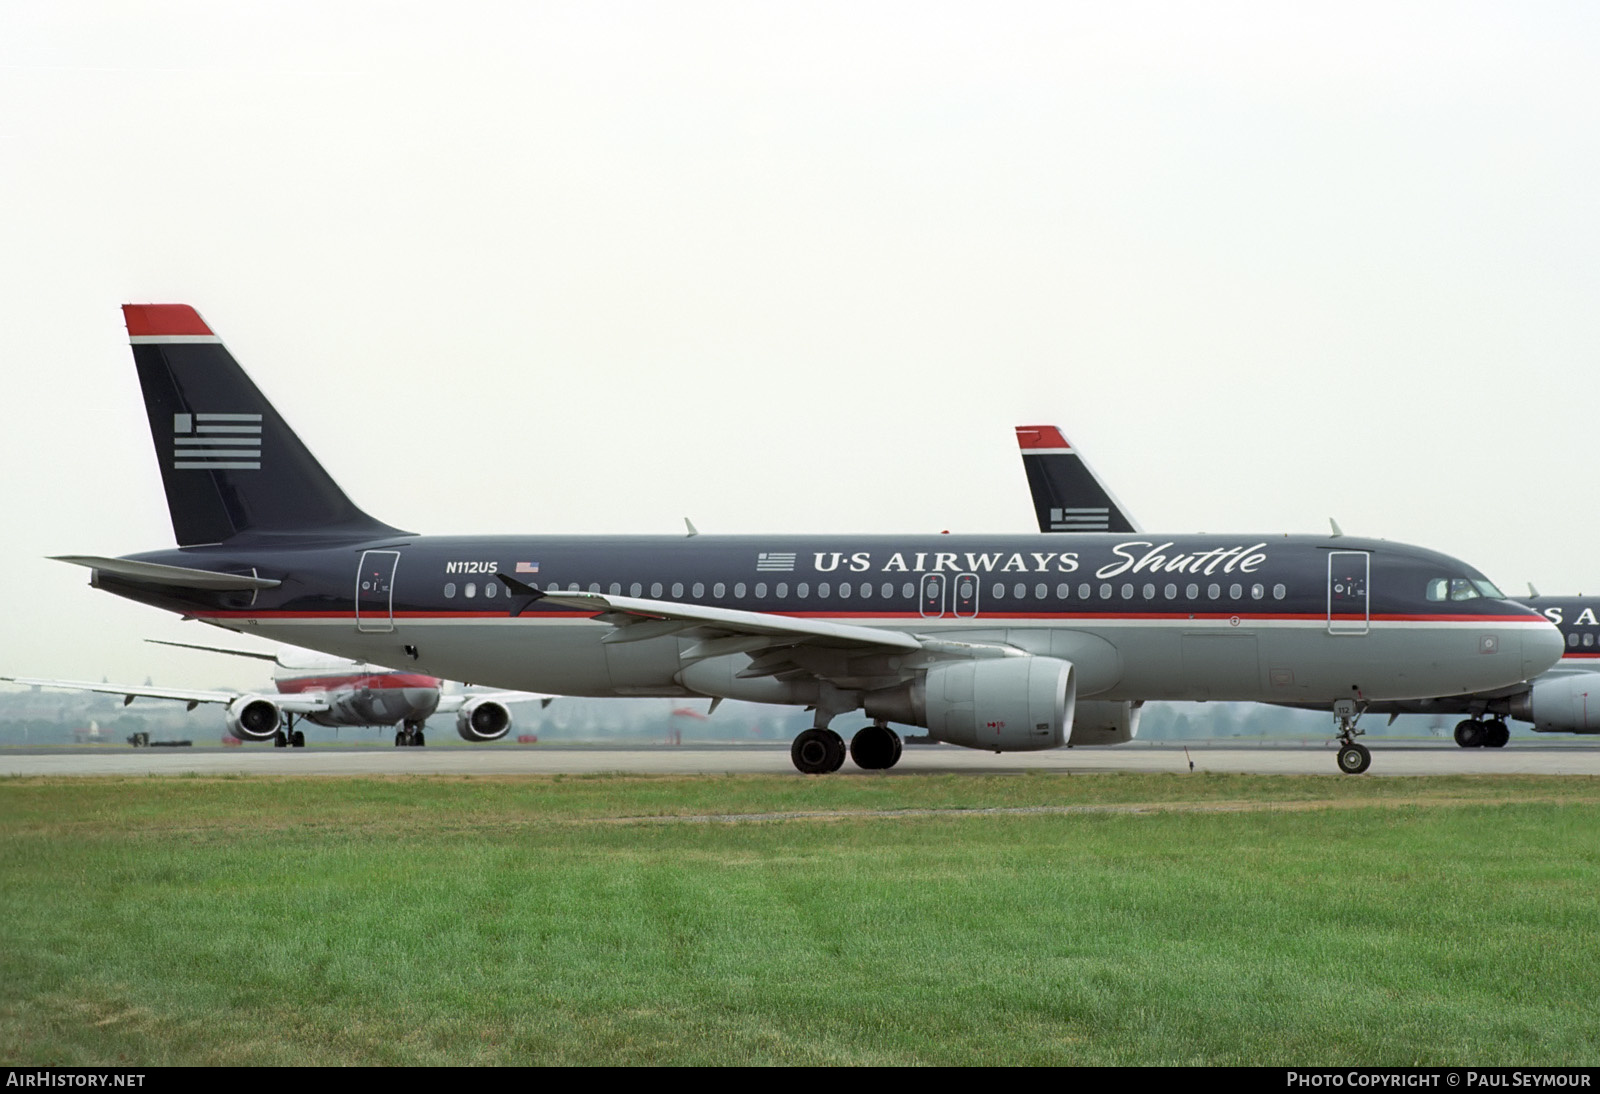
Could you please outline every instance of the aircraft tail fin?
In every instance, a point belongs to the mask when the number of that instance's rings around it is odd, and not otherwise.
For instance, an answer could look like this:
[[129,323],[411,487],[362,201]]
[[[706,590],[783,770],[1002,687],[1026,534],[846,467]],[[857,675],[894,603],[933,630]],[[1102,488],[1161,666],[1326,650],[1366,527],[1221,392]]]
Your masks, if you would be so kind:
[[177,543],[181,546],[217,543],[246,535],[308,535],[363,538],[386,536],[400,531],[370,517],[353,504],[301,442],[193,308],[182,304],[127,304],[123,308]]
[[1016,426],[1016,433],[1041,532],[1139,532],[1140,527],[1055,425]]

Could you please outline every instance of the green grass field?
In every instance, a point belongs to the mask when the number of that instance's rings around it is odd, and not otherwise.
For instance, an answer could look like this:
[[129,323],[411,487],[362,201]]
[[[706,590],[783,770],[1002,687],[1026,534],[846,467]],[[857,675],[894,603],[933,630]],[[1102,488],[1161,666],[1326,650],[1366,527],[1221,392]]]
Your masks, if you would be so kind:
[[1386,778],[1032,774],[1028,776],[276,779],[270,778],[0,779],[0,1062],[12,1064],[492,1063],[1589,1064],[1599,1061],[1600,781],[1569,778]]

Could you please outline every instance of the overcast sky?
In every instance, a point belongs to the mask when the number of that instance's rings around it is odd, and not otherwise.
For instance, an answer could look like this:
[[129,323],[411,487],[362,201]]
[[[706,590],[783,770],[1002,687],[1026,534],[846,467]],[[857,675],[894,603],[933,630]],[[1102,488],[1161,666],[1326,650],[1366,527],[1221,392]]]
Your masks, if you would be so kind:
[[173,542],[118,305],[141,301],[193,303],[357,503],[388,523],[433,533],[678,532],[687,513],[704,532],[1030,532],[1033,522],[1012,426],[1059,422],[1148,529],[1320,533],[1334,515],[1348,532],[1422,543],[1466,558],[1508,589],[1600,593],[1600,508],[1592,470],[1600,439],[1600,8],[1584,3],[694,3],[175,3],[8,0],[0,6],[0,443],[8,491],[0,521],[0,673],[259,686],[262,666],[142,644],[231,637],[86,588],[86,573],[43,556],[152,550]]

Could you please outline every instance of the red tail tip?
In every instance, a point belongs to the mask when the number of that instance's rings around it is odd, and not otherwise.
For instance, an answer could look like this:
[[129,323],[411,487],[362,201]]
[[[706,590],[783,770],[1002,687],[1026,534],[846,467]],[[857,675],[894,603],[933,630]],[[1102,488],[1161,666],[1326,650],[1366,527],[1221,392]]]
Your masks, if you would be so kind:
[[1039,449],[1065,449],[1071,447],[1057,427],[1047,425],[1015,426],[1019,446],[1022,450]]
[[180,304],[124,304],[123,308],[126,326],[131,337],[188,336],[215,336],[192,306]]

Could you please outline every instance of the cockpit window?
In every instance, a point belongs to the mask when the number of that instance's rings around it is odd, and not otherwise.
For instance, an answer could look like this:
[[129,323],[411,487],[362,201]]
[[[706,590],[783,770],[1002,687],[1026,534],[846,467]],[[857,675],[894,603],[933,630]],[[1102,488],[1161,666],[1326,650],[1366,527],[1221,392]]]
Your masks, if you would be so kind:
[[1432,579],[1427,583],[1426,596],[1429,601],[1465,601],[1487,597],[1503,600],[1503,596],[1493,584],[1482,578],[1475,579],[1463,577],[1447,578],[1442,577]]

